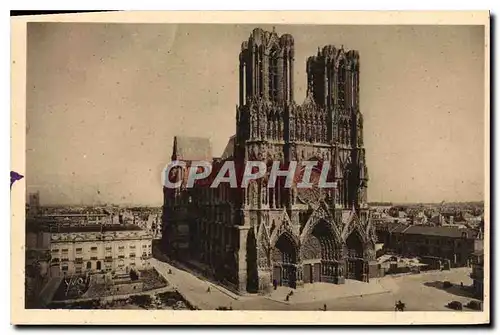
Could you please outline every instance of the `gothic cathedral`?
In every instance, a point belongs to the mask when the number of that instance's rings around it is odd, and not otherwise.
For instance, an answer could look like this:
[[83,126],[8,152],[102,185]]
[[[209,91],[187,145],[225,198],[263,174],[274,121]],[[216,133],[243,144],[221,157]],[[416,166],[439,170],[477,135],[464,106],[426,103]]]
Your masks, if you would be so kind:
[[243,226],[250,227],[246,242],[254,245],[247,247],[247,286],[249,290],[267,290],[270,284],[284,285],[294,287],[318,281],[342,284],[346,278],[366,281],[377,274],[374,253],[375,236],[370,223],[366,195],[368,177],[363,144],[363,119],[359,106],[359,54],[355,51],[346,51],[330,45],[324,47],[307,60],[307,96],[302,106],[294,102],[294,40],[291,35],[254,29],[248,41],[242,43],[239,71],[239,105],[237,109],[237,130],[234,155],[236,160],[257,160],[290,162],[307,160],[330,161],[331,177],[338,186],[334,189],[319,189],[284,188],[282,183],[273,188],[266,188],[266,179],[249,185],[243,197],[242,210]]
[[[191,213],[190,220],[178,219],[179,211],[173,210],[173,201],[165,201],[165,226],[187,222],[184,231],[190,256],[210,266],[222,282],[241,292],[267,292],[275,285],[298,287],[316,282],[342,284],[348,279],[366,281],[378,275],[375,253],[376,236],[370,218],[367,200],[368,174],[363,143],[363,121],[359,101],[359,53],[328,45],[307,59],[307,95],[302,105],[294,102],[294,40],[291,35],[254,29],[248,40],[242,44],[239,59],[239,102],[236,113],[236,135],[230,139],[229,152],[222,159],[233,159],[238,167],[250,160],[262,160],[269,166],[274,161],[280,161],[285,167],[289,161],[308,161],[329,162],[331,168],[328,178],[336,183],[336,188],[286,188],[280,178],[275,188],[267,188],[267,178],[252,181],[246,189],[233,189],[209,195],[216,198],[223,194],[224,199],[215,199],[215,211],[226,212],[224,223],[209,222],[211,215],[200,209],[205,202],[193,195],[194,203],[186,204],[192,208],[183,212]],[[167,234],[176,237],[174,228]],[[174,153],[181,150],[174,145]]]

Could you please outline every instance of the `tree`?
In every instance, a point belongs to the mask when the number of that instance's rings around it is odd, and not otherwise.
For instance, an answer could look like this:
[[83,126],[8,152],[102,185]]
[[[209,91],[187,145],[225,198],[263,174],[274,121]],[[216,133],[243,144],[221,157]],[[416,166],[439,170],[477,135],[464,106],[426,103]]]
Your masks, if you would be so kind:
[[135,281],[139,279],[139,277],[137,273],[132,269],[131,269],[129,274],[132,281]]

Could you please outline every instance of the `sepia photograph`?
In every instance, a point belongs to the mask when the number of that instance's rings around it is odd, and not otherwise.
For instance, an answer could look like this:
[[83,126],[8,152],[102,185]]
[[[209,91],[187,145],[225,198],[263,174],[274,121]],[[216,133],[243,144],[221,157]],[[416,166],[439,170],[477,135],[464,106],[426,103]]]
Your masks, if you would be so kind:
[[[341,323],[341,312],[366,312],[376,319],[379,311],[395,323],[426,323],[425,318],[410,319],[413,312],[432,312],[436,323],[447,318],[472,323],[489,323],[489,67],[489,12],[480,12],[482,20],[450,24],[383,23],[363,24],[362,20],[302,23],[249,20],[240,22],[147,22],[75,22],[25,21],[24,95],[18,131],[25,165],[12,166],[11,191],[20,228],[11,245],[19,262],[12,265],[12,283],[20,286],[19,308],[28,312],[57,313],[74,310],[112,310],[117,313],[184,313],[185,321],[207,311],[229,311],[217,318],[252,312],[282,312],[281,321],[301,314]],[[363,322],[351,316],[348,325]],[[87,319],[72,315],[75,324]]]

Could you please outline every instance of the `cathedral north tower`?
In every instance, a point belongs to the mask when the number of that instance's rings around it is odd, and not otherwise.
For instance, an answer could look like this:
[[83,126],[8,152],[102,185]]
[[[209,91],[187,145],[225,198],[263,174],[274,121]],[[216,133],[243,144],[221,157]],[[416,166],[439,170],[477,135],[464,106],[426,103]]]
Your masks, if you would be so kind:
[[294,45],[293,36],[286,34],[279,36],[274,30],[270,32],[257,28],[253,30],[248,40],[242,44],[240,56],[239,75],[239,106],[247,105],[252,99],[261,99],[281,105],[288,103],[294,100],[293,93],[294,51]]

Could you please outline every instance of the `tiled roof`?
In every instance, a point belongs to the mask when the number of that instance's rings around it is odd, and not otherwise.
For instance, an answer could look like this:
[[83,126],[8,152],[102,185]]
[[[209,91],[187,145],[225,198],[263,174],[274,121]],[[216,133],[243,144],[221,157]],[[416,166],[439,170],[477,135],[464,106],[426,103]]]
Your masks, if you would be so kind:
[[[400,232],[408,227],[408,225],[404,223],[400,222],[393,222],[393,220],[389,221],[385,220],[378,220],[376,229],[391,232]],[[377,220],[375,220],[373,221],[377,221]]]
[[471,239],[476,237],[477,234],[471,229],[461,229],[457,227],[453,226],[421,226],[415,225],[409,227],[402,233],[406,234],[421,235],[435,236],[439,236],[457,238],[461,238],[463,232],[467,232],[467,238]]
[[393,224],[393,226],[390,232],[395,233],[400,233],[405,231],[409,226],[405,224],[401,223],[396,223],[398,224]]
[[196,137],[178,136],[174,136],[174,143],[173,154],[172,156],[173,160],[180,160],[193,161],[197,160],[210,161],[212,160],[212,149],[210,140],[208,138]]
[[233,156],[234,152],[234,147],[235,143],[236,135],[232,135],[234,136],[231,136],[227,144],[221,157],[222,161],[223,160],[227,159]]
[[54,227],[52,233],[64,233],[97,232],[103,232],[126,231],[140,231],[142,230],[139,226],[127,224],[123,225],[90,225],[68,226]]

